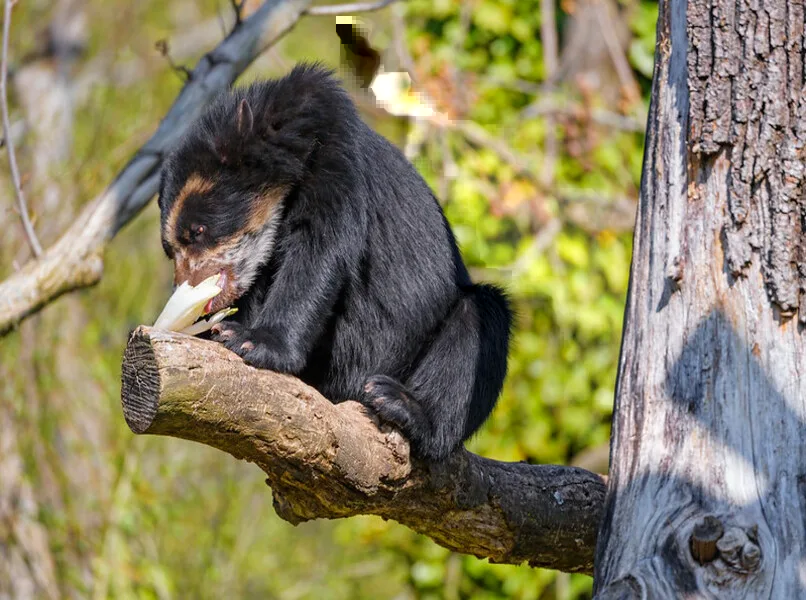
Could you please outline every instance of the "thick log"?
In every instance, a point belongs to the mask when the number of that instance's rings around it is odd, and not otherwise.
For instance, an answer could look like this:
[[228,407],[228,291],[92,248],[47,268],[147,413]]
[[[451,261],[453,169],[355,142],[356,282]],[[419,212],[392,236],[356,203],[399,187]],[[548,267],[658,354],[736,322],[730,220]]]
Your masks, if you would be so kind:
[[804,149],[806,145],[806,96],[804,92],[804,6],[802,0],[665,0],[660,3],[656,64],[629,294],[617,386],[608,495],[597,551],[595,586],[599,598],[805,598],[804,557],[806,550],[806,357],[803,328],[806,319],[806,199],[804,181]]
[[134,432],[172,436],[207,444],[258,465],[267,475],[277,513],[291,524],[317,518],[338,518],[367,513],[394,520],[428,536],[449,549],[504,563],[522,563],[574,572],[592,572],[594,546],[605,489],[603,477],[578,468],[497,462],[460,450],[442,464],[426,464],[410,457],[407,443],[396,431],[377,425],[358,402],[331,403],[312,388],[290,376],[252,368],[219,344],[191,337],[140,327],[131,334],[124,356],[122,374],[122,406],[127,423]]

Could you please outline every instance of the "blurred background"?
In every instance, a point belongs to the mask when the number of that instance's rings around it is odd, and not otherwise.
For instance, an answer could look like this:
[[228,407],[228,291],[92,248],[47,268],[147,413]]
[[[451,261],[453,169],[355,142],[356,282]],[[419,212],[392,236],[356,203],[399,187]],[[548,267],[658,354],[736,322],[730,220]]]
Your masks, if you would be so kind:
[[[286,73],[297,60],[316,59],[339,70],[372,126],[402,147],[439,196],[475,279],[504,284],[513,296],[518,314],[507,385],[493,417],[467,446],[475,452],[499,460],[578,465],[606,473],[608,438],[653,60],[657,3],[645,0],[410,0],[361,16],[364,39],[378,51],[385,70],[410,69],[416,86],[448,123],[389,115],[361,86],[361,49],[341,46],[334,16],[307,16],[245,73],[240,82]],[[171,291],[171,265],[160,248],[157,203],[152,203],[109,245],[104,276],[99,286],[62,297],[0,341],[0,598],[204,598],[349,599],[469,598],[566,599],[590,597],[590,577],[496,564],[453,553],[397,524],[372,517],[289,525],[275,516],[261,471],[213,449],[176,439],[133,436],[122,418],[119,396],[120,361],[128,332],[140,323],[152,323]],[[44,246],[52,244],[90,198],[100,192],[151,134],[181,88],[184,76],[174,65],[193,67],[198,58],[221,41],[234,20],[228,0],[21,0],[14,9],[11,30],[9,80],[12,134],[35,228]],[[30,258],[2,149],[0,165],[0,277],[5,277]],[[246,14],[260,3],[246,0]]]

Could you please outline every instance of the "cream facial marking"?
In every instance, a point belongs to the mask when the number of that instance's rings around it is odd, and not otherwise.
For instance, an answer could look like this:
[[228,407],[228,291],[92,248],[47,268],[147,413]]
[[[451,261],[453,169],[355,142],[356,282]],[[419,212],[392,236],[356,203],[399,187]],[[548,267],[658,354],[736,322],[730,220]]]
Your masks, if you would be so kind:
[[239,231],[218,240],[215,245],[203,249],[183,246],[178,238],[180,234],[175,228],[182,206],[177,207],[181,202],[187,208],[186,199],[191,193],[208,192],[214,188],[210,182],[191,177],[181,190],[166,222],[166,240],[174,247],[174,282],[176,286],[186,281],[193,285],[216,273],[224,275],[219,284],[223,290],[222,294],[214,300],[214,305],[230,303],[247,291],[254,283],[260,269],[271,258],[283,210],[283,202],[288,192],[288,187],[274,188],[255,195],[247,200],[247,215]]
[[200,194],[209,192],[214,186],[213,182],[204,178],[197,174],[193,174],[188,178],[183,186],[180,190],[171,208],[166,221],[164,232],[164,236],[170,245],[174,247],[178,246],[176,238],[176,222],[186,200],[192,194]]

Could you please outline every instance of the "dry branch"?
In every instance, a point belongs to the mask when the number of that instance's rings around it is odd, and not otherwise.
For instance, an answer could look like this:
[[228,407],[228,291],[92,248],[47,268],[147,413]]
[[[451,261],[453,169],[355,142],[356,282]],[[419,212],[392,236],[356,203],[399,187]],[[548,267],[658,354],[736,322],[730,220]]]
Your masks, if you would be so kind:
[[356,401],[333,405],[312,388],[290,376],[254,369],[217,343],[141,327],[132,333],[124,356],[122,374],[122,406],[128,424],[134,432],[166,435],[204,443],[259,465],[267,475],[277,513],[291,524],[317,518],[339,518],[368,513],[397,521],[455,551],[488,558],[493,562],[529,564],[566,571],[590,573],[605,488],[602,477],[578,468],[497,462],[460,450],[442,464],[426,464],[410,458],[407,443],[397,432],[378,427]]
[[12,0],[5,0],[2,42],[2,58],[0,62],[0,109],[2,113],[3,139],[7,141],[7,149],[9,168],[18,205],[19,212],[25,233],[35,257],[41,256],[42,250],[29,216],[27,204],[25,200],[12,137],[7,95],[8,63],[8,51],[10,32],[10,27],[13,4]]
[[373,11],[381,9],[398,0],[378,0],[374,2],[359,2],[347,4],[331,5],[321,5],[310,7],[306,12],[306,14],[318,16],[325,16],[348,15],[352,13]]
[[92,285],[101,278],[103,267],[102,253],[107,243],[121,227],[134,217],[157,192],[159,171],[164,155],[218,93],[229,87],[257,56],[291,29],[310,4],[310,0],[267,0],[256,12],[237,26],[221,44],[202,58],[152,137],[135,155],[107,189],[87,206],[61,238],[38,259],[30,262],[0,285],[0,336],[21,320],[65,292]]

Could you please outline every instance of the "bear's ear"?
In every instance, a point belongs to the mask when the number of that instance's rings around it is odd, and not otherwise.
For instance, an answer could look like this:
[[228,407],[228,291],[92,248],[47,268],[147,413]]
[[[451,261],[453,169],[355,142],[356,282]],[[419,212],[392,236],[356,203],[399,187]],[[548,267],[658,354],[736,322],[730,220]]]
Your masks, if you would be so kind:
[[254,118],[252,109],[247,99],[242,99],[238,106],[235,115],[234,132],[231,131],[216,138],[213,144],[215,153],[222,165],[237,165],[240,161],[240,156],[244,149],[248,144],[250,136],[253,134],[254,124]]
[[236,120],[236,129],[239,136],[245,137],[252,133],[254,122],[254,118],[251,106],[246,99],[243,99],[238,106]]

